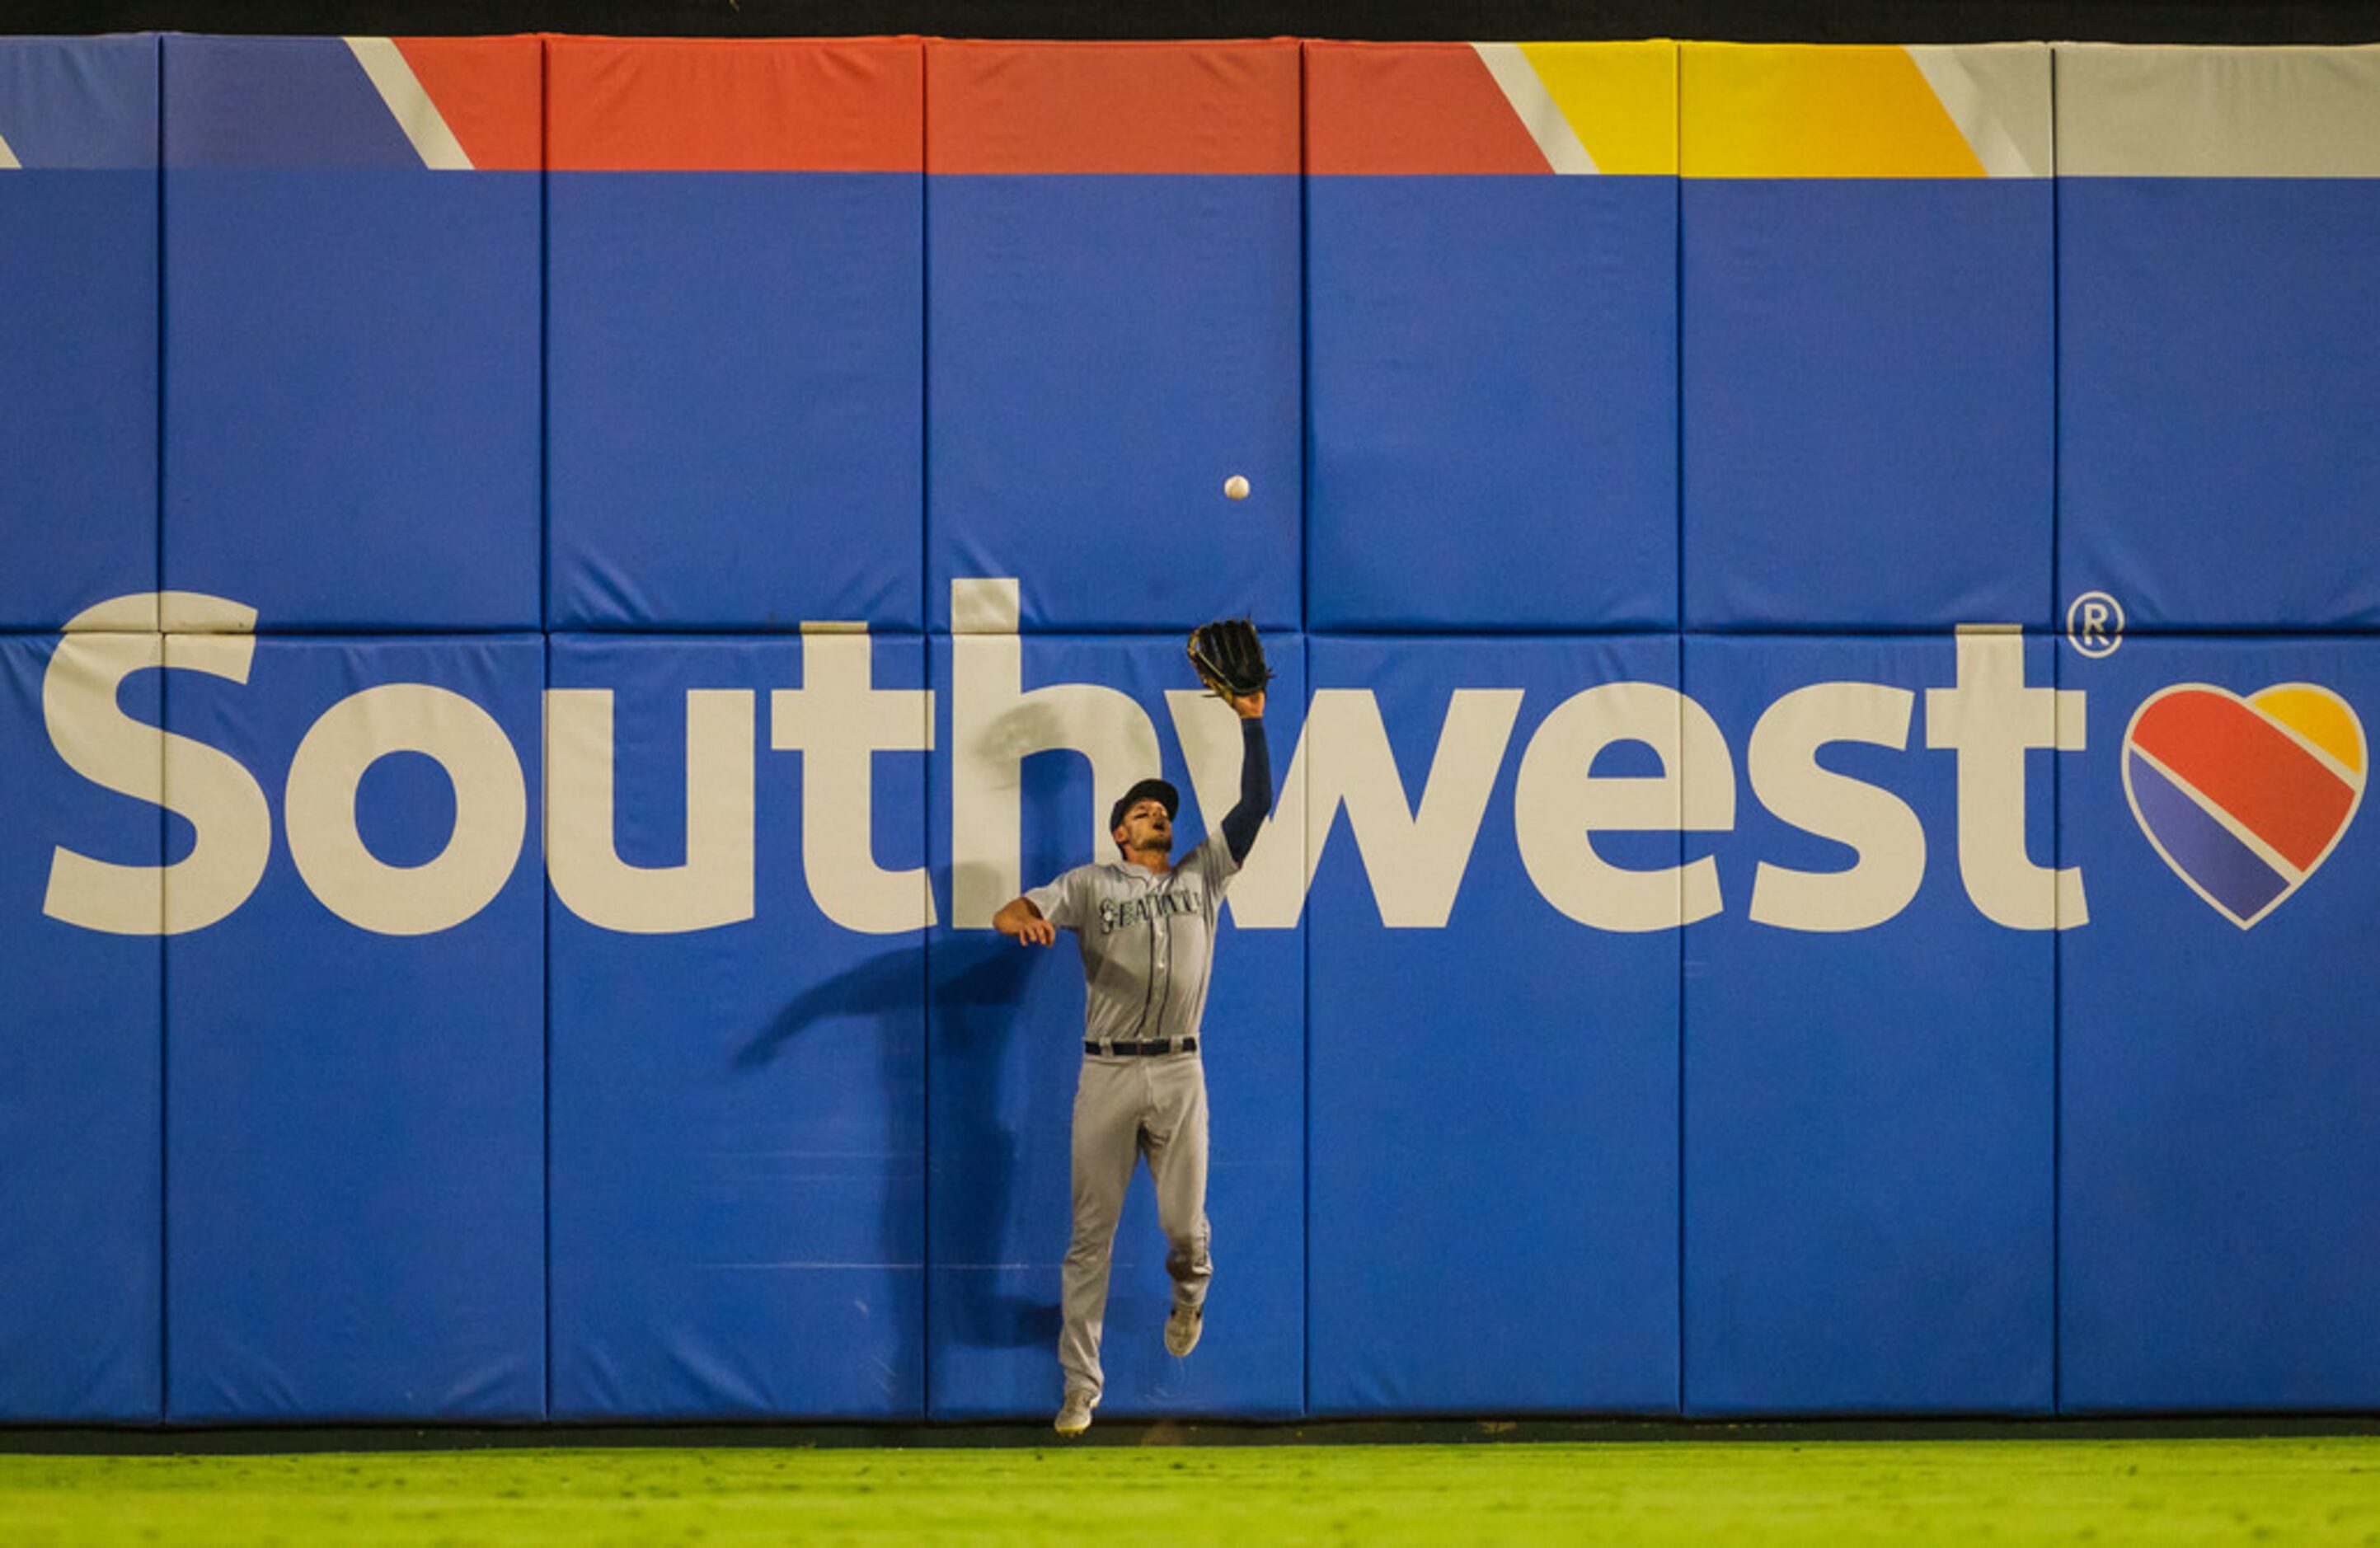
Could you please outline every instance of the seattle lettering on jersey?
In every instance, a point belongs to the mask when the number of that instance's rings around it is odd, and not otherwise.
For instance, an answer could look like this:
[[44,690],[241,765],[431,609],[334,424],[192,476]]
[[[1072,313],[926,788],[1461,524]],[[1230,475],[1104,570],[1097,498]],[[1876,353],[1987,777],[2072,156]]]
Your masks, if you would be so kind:
[[1163,916],[1199,913],[1202,906],[1198,898],[1168,889],[1139,898],[1122,901],[1101,900],[1098,907],[1102,936],[1135,925],[1148,925]]

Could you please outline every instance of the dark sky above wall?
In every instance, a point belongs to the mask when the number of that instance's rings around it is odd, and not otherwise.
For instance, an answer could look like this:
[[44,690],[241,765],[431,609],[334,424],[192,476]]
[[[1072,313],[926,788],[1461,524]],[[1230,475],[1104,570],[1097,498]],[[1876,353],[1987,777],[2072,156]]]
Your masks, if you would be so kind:
[[2073,39],[2143,42],[2338,43],[2380,42],[2380,5],[2369,0],[2289,0],[2225,5],[2192,0],[2070,0],[2066,3],[1963,3],[1958,0],[9,0],[0,6],[0,31],[29,34],[163,30],[304,34],[460,34],[540,30],[630,35],[798,36],[906,33],[963,37],[1158,38],[1285,35],[1375,39],[1583,40],[1666,37],[1711,40],[1901,42]]

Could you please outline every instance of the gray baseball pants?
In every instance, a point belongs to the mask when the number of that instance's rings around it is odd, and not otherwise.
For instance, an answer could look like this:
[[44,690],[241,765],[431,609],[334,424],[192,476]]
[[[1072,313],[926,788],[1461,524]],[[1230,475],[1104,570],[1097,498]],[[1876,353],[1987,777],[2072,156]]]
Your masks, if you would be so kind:
[[1146,1157],[1154,1184],[1160,1227],[1168,1243],[1167,1267],[1178,1302],[1202,1306],[1211,1275],[1208,1224],[1204,1211],[1208,1163],[1208,1099],[1198,1054],[1144,1056],[1085,1056],[1074,1107],[1072,1150],[1073,1234],[1062,1272],[1063,1322],[1058,1346],[1067,1390],[1087,1387],[1096,1396],[1104,1389],[1099,1352],[1114,1238],[1136,1157]]

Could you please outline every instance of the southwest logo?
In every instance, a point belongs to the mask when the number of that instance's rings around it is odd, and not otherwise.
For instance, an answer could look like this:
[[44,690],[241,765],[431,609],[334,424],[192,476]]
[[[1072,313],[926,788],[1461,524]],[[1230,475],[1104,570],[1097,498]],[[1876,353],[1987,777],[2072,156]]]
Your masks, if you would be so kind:
[[[1079,754],[1106,790],[1160,765],[1168,728],[1201,810],[1219,812],[1236,791],[1237,722],[1211,697],[1175,688],[1158,706],[1100,682],[1026,682],[1015,577],[954,578],[947,682],[928,689],[878,685],[875,635],[848,625],[799,635],[798,687],[686,686],[681,707],[639,709],[683,719],[683,839],[673,854],[622,853],[613,690],[598,685],[545,688],[540,756],[528,758],[486,707],[432,682],[371,682],[310,713],[274,790],[235,751],[133,717],[117,691],[137,671],[187,671],[258,691],[253,607],[199,592],[138,593],[94,605],[71,620],[42,673],[42,717],[58,759],[91,783],[180,816],[196,841],[171,865],[128,865],[55,844],[42,913],[80,928],[142,937],[200,930],[241,909],[263,879],[278,843],[322,906],[359,929],[397,936],[431,935],[470,920],[505,889],[527,853],[543,865],[559,904],[590,925],[625,934],[677,935],[751,921],[770,896],[759,883],[760,748],[802,756],[801,875],[811,902],[836,926],[870,935],[937,926],[979,931],[1022,886],[1024,760],[1049,752]],[[1385,928],[1446,926],[1507,769],[1514,856],[1547,906],[1593,930],[1636,934],[1681,928],[1738,906],[1753,924],[1804,933],[1856,933],[1899,917],[1947,847],[1973,910],[2009,930],[2073,930],[2092,919],[2081,865],[2038,865],[2027,847],[2028,766],[2036,753],[2075,757],[2088,748],[2086,691],[2027,683],[2026,639],[2013,625],[1959,627],[1948,683],[1805,682],[1768,702],[1739,744],[1682,688],[1623,677],[1565,687],[1520,738],[1523,689],[1465,684],[1446,695],[1421,787],[1400,768],[1380,699],[1368,686],[1316,686],[1286,746],[1275,819],[1311,837],[1255,851],[1228,905],[1239,928],[1294,929],[1331,835],[1356,850]],[[2287,682],[2245,696],[2201,683],[2166,686],[2140,704],[2121,739],[2123,789],[2143,834],[2188,887],[2243,930],[2261,921],[2326,861],[2361,804],[2369,758],[2357,713],[2328,687]],[[946,757],[948,890],[939,899],[929,865],[882,866],[869,844],[880,754]],[[443,847],[429,861],[393,865],[368,845],[357,819],[367,770],[396,754],[421,755],[443,769],[454,796]],[[1744,791],[1775,818],[1852,852],[1852,864],[1815,869],[1718,853],[1599,848],[1609,833],[1728,833]],[[1954,845],[1933,843],[1902,791],[1830,769],[1821,754],[1854,743],[1931,760],[1953,791]],[[1650,750],[1654,771],[1605,772],[1600,754],[1622,743]]]
[[2327,688],[2307,683],[2275,684],[2245,697],[2210,684],[2186,683],[2166,688],[2141,704],[2124,735],[2123,779],[2133,815],[2158,854],[2197,895],[2244,930],[2266,917],[2323,865],[2349,827],[2363,793],[2367,758],[2364,733],[2352,708]]

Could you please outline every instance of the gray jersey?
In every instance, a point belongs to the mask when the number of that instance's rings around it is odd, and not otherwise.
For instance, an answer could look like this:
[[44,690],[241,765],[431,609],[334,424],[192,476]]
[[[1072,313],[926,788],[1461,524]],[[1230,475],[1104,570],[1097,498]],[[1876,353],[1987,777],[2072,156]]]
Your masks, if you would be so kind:
[[1078,867],[1025,895],[1052,925],[1075,932],[1083,957],[1087,982],[1086,1039],[1099,1042],[1142,1042],[1197,1036],[1206,1004],[1219,911],[1225,889],[1239,867],[1221,834],[1217,831],[1163,877],[1119,859]]

